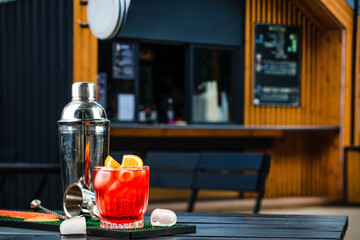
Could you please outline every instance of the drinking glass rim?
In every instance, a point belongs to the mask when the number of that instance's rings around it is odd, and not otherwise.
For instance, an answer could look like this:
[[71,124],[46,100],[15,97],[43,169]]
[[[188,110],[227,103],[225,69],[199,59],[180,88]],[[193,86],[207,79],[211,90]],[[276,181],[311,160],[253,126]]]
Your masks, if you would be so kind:
[[128,167],[115,167],[99,166],[94,166],[94,171],[95,169],[98,170],[112,171],[127,170],[149,170],[150,168],[149,166],[145,165],[144,166]]

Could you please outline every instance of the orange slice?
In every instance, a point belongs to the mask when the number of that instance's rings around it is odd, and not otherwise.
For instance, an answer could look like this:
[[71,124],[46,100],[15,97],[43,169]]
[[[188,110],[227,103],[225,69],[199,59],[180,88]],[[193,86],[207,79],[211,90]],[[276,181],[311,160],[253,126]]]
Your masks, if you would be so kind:
[[14,218],[23,218],[23,219],[27,218],[44,217],[53,217],[57,218],[57,217],[53,215],[48,213],[32,212],[23,211],[7,210],[0,210],[0,216],[6,216]]
[[24,221],[31,222],[46,222],[59,221],[60,219],[56,217],[34,217],[30,218],[25,218]]
[[108,155],[106,159],[105,160],[104,166],[105,165],[107,167],[121,167],[121,165],[114,159],[109,155]]
[[138,167],[143,166],[143,162],[141,158],[135,155],[124,155],[122,161],[121,166],[124,167]]

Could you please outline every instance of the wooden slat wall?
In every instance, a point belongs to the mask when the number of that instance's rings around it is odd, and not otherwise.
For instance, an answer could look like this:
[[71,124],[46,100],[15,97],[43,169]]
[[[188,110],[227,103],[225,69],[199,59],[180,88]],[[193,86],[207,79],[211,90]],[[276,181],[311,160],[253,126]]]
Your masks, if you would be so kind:
[[73,49],[73,58],[74,62],[73,67],[73,82],[92,82],[97,83],[98,59],[98,42],[97,38],[92,35],[89,28],[81,28],[80,23],[87,24],[87,5],[80,5],[80,0],[73,0],[73,16],[74,14],[73,22],[74,20],[73,35],[74,42]]
[[[340,28],[336,30],[323,29],[321,25],[314,21],[312,16],[309,16],[301,10],[293,1],[283,0],[248,0],[246,7],[245,59],[245,104],[244,121],[245,125],[339,125],[340,101],[340,91],[342,44],[342,32]],[[255,106],[252,104],[253,92],[253,74],[254,28],[253,26],[255,22],[259,22],[300,26],[302,31],[302,57],[301,80],[301,107],[268,107]]]
[[[245,59],[245,102],[244,123],[249,126],[258,125],[342,125],[344,120],[340,118],[344,112],[341,105],[344,83],[343,79],[344,75],[343,57],[345,56],[344,45],[343,26],[325,13],[318,12],[315,8],[309,8],[307,4],[313,4],[317,1],[299,1],[277,0],[248,0],[246,6]],[[341,147],[344,142],[340,137],[340,132],[327,132],[291,131],[285,133],[283,138],[275,139],[273,146],[269,149],[254,149],[258,151],[271,153],[271,168],[266,187],[266,197],[294,196],[314,196],[341,197],[342,183]],[[252,106],[253,91],[254,22],[259,22],[300,26],[302,31],[301,106],[297,107],[270,107]],[[248,149],[249,153],[255,150]],[[351,56],[347,54],[347,59]]]
[[[360,143],[360,137],[359,118],[359,113],[360,115],[359,108],[360,96],[359,91],[355,91],[355,106],[354,119],[355,127],[354,131],[355,131],[354,137],[355,137],[354,145],[359,145]],[[356,57],[356,63],[355,76],[357,76],[357,81],[355,81],[355,85],[354,87],[355,89],[359,89],[360,71],[360,18],[359,15],[357,20],[358,22],[357,37],[357,41],[356,48],[357,46]]]
[[269,149],[248,149],[249,152],[268,152],[271,156],[271,169],[266,184],[266,197],[304,196],[341,197],[341,183],[339,180],[341,173],[339,169],[339,152],[338,148],[339,144],[339,137],[337,131],[320,134],[315,134],[309,131],[307,132],[291,131],[285,133],[283,138],[275,139],[273,146]]
[[360,169],[360,151],[350,150],[349,150],[347,154],[347,162],[348,160],[347,169],[347,191],[346,198],[349,203],[360,203],[360,173],[359,175]]

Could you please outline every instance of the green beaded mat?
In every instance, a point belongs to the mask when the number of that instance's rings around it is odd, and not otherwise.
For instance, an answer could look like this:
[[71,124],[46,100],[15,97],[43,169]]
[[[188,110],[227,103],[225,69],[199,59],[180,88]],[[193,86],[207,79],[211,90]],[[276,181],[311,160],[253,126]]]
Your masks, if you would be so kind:
[[[192,233],[196,232],[196,225],[184,225],[176,224],[170,227],[153,227],[149,222],[145,222],[144,227],[139,229],[124,229],[120,230],[106,229],[101,228],[99,221],[95,221],[91,219],[86,220],[87,230],[87,235],[110,237],[130,239],[161,236],[178,234],[187,233]],[[52,222],[27,222],[22,220],[24,219],[0,216],[0,226],[16,227],[23,228],[42,230],[53,231],[59,231],[59,226],[63,220]]]

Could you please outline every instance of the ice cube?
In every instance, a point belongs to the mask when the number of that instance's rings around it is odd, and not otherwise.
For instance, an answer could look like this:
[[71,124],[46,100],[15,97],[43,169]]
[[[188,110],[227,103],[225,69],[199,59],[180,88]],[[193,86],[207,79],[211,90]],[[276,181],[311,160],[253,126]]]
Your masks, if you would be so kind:
[[109,185],[108,190],[109,191],[120,191],[122,186],[120,185],[122,184],[118,181],[114,181]]
[[177,216],[176,215],[173,211],[166,209],[156,209],[151,213],[150,220],[152,226],[171,226],[175,224],[177,220]]
[[85,217],[81,216],[77,216],[79,217],[70,218],[66,220],[63,221],[60,225],[60,231],[61,235],[86,235],[86,222]]
[[122,170],[118,173],[117,177],[120,181],[124,182],[128,182],[130,181],[134,178],[134,174],[133,171],[129,170]]
[[101,189],[106,187],[110,182],[111,176],[111,172],[105,171],[98,171],[95,177],[94,182],[95,189]]

